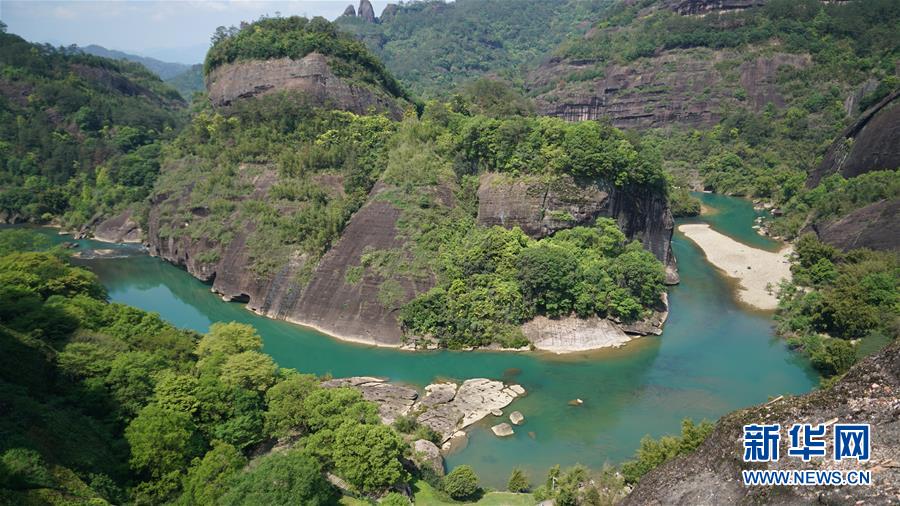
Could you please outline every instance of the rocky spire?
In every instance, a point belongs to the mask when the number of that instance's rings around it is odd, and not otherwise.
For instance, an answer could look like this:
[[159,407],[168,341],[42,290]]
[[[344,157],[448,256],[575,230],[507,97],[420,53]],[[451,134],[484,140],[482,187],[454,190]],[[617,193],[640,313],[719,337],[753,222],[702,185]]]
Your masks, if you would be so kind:
[[[379,19],[383,23],[385,20],[393,18],[397,13],[399,9],[398,4],[389,3],[384,8]],[[898,61],[898,65],[900,65],[900,61]]]
[[375,23],[376,20],[373,7],[369,0],[360,0],[358,11],[358,16],[362,18],[367,22],[371,23]]
[[343,13],[342,16],[352,17],[356,17],[356,12],[354,6],[351,4],[346,7],[346,8]]

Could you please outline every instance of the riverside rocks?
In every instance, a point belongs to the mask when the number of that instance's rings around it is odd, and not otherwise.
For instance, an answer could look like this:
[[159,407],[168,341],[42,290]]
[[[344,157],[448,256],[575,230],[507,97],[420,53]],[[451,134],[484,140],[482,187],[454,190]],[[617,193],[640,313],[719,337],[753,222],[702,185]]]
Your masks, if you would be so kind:
[[519,411],[515,411],[511,413],[509,417],[511,422],[516,425],[520,425],[524,423],[525,419],[524,415],[520,412]]
[[499,437],[506,437],[514,435],[514,431],[510,424],[504,422],[500,424],[494,425],[491,429],[494,434]]
[[434,472],[440,476],[444,476],[444,471],[443,460],[439,448],[432,442],[424,439],[420,439],[413,442],[412,446],[413,452],[413,459],[419,467],[426,466],[430,467]]
[[[384,423],[393,423],[398,417],[414,415],[419,423],[432,429],[440,435],[442,446],[446,451],[451,451],[465,435],[462,429],[509,405],[514,399],[524,394],[526,390],[519,385],[507,385],[500,381],[481,378],[465,380],[460,386],[449,382],[436,383],[427,386],[422,398],[414,388],[389,383],[383,378],[367,377],[336,378],[322,383],[323,387],[352,387],[360,391],[365,399],[377,403],[379,407],[379,413]],[[455,444],[450,442],[455,439]]]

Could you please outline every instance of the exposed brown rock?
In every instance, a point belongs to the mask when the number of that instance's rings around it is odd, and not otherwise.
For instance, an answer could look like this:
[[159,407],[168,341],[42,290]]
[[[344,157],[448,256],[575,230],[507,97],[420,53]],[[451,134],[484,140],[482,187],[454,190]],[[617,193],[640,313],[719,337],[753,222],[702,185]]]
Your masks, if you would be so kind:
[[93,234],[94,239],[105,242],[118,243],[137,243],[141,242],[141,236],[142,232],[138,224],[133,218],[131,209],[129,209],[107,219],[101,222],[94,227]]
[[851,125],[832,143],[818,167],[810,173],[806,183],[808,189],[817,186],[821,180],[833,174],[839,173],[848,178],[857,176],[873,170],[894,169],[900,167],[900,90],[892,93],[863,113],[858,120]]
[[329,66],[327,56],[313,52],[298,60],[288,58],[242,61],[226,64],[214,69],[208,76],[208,88],[210,101],[217,106],[228,106],[236,100],[250,98],[275,92],[300,92],[321,104],[361,114],[376,112],[385,112],[396,119],[402,117],[402,106],[385,92],[374,87],[348,83],[334,74]]
[[813,224],[813,229],[817,234],[820,240],[845,251],[863,247],[876,250],[900,250],[900,199],[892,199],[877,202],[851,212],[839,219],[822,224]]
[[628,195],[622,191],[604,187],[595,181],[577,181],[568,175],[554,178],[523,177],[519,178],[493,173],[481,175],[478,193],[479,199],[478,222],[486,226],[500,225],[509,228],[519,226],[526,234],[536,238],[544,237],[564,228],[593,223],[598,217],[611,217],[615,219],[628,238],[640,240],[644,246],[666,265],[668,283],[678,283],[678,277],[674,256],[671,251],[670,241],[674,228],[674,222],[664,196],[651,194],[643,195]]
[[439,476],[444,476],[444,470],[443,459],[441,455],[440,450],[435,444],[428,440],[420,439],[413,442],[412,446],[413,452],[413,458],[419,467],[426,466],[430,468]]
[[[885,349],[854,366],[833,388],[815,391],[803,396],[791,397],[732,413],[719,420],[711,434],[696,452],[675,459],[646,474],[624,501],[625,505],[711,504],[895,504],[900,493],[900,410],[900,342],[894,342]],[[867,462],[846,461],[834,462],[830,456],[832,428],[827,431],[828,456],[804,462],[799,458],[781,458],[778,462],[758,463],[742,463],[742,426],[751,423],[781,424],[780,454],[785,456],[790,439],[784,432],[795,423],[825,423],[831,421],[846,423],[867,423],[871,425],[871,459]],[[741,471],[746,469],[815,470],[850,469],[866,469],[872,472],[872,486],[846,486],[744,487],[740,481]]]
[[601,77],[584,81],[566,82],[565,77],[574,73],[590,71],[599,63],[592,60],[572,60],[553,58],[528,75],[527,82],[531,90],[545,90],[534,99],[540,114],[576,121],[608,118],[614,126],[622,128],[649,128],[669,126],[675,124],[694,127],[711,126],[720,120],[721,106],[729,102],[735,102],[736,80],[746,92],[748,101],[754,110],[762,110],[769,102],[784,106],[784,100],[778,92],[776,84],[777,71],[781,66],[804,67],[810,64],[810,56],[781,53],[760,56],[741,65],[737,72],[726,75],[717,67],[718,63],[740,58],[733,50],[696,49],[672,50],[655,57],[643,58],[625,65],[609,64],[602,67]]
[[379,18],[380,22],[384,22],[394,18],[397,14],[399,10],[398,4],[389,3],[383,9]]
[[666,0],[665,7],[679,14],[686,15],[702,15],[714,12],[721,12],[741,10],[758,6],[762,6],[766,4],[766,0]]
[[373,7],[369,0],[360,0],[358,11],[358,16],[367,22],[371,23],[375,23],[376,19]]

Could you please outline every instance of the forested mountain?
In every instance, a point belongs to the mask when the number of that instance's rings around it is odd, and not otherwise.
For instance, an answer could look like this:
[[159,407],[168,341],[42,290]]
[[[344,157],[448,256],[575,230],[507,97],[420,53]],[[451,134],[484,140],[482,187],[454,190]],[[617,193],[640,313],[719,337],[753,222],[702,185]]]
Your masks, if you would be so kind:
[[135,55],[115,50],[110,50],[98,45],[89,45],[78,49],[88,54],[118,60],[124,60],[139,63],[158,76],[172,87],[176,89],[185,100],[190,100],[195,92],[203,90],[204,86],[201,64],[190,65],[179,63],[165,62],[154,58]]
[[91,45],[77,48],[85,53],[106,58],[117,60],[125,60],[141,64],[166,82],[176,76],[189,70],[192,66],[182,63],[166,62],[150,57],[141,56],[127,53],[122,51],[108,49],[98,45],[91,44]]
[[0,214],[3,222],[60,220],[65,225],[78,228],[130,205],[144,203],[159,171],[158,159],[161,140],[172,135],[182,124],[184,103],[179,95],[142,66],[30,43],[15,35],[0,32]]
[[[668,241],[672,223],[666,221],[666,183],[656,152],[628,140],[620,131],[593,123],[576,124],[514,115],[501,120],[471,112],[481,106],[459,99],[454,107],[432,102],[419,117],[406,92],[363,45],[323,19],[267,19],[220,36],[206,57],[210,102],[168,149],[152,202],[147,229],[151,252],[185,267],[228,298],[243,300],[262,314],[309,323],[339,335],[394,345],[422,338],[450,347],[481,346],[497,342],[518,346],[528,343],[519,326],[537,314],[614,317],[630,322],[645,318],[658,304],[665,276],[662,259],[675,277]],[[507,193],[526,189],[537,200],[517,209]],[[545,269],[560,269],[561,281],[528,279]],[[447,304],[463,318],[451,320],[434,312]],[[629,243],[639,238],[657,257]],[[544,236],[575,226],[570,235]],[[465,257],[475,271],[457,268]],[[552,285],[553,295],[542,295]]]
[[582,34],[607,6],[613,3],[609,0],[533,0],[503,1],[461,0],[453,2],[430,0],[410,2],[386,7],[376,23],[363,17],[342,16],[335,21],[340,27],[357,35],[384,61],[386,66],[413,92],[425,98],[448,97],[460,83],[485,75],[494,75],[518,83],[522,82],[523,72],[527,65],[536,63],[561,42],[573,34]]

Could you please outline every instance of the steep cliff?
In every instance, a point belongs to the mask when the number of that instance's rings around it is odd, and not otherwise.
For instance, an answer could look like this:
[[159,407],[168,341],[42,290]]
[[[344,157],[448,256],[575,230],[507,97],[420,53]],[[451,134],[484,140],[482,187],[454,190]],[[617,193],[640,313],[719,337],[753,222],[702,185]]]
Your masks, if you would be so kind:
[[492,172],[481,175],[478,193],[478,223],[487,226],[499,225],[509,228],[517,226],[533,238],[544,237],[562,229],[590,224],[599,217],[610,217],[616,219],[626,236],[639,241],[661,261],[666,265],[667,283],[678,284],[677,267],[670,243],[674,228],[674,221],[664,196],[650,193],[635,195],[628,194],[623,191],[609,188],[596,181],[577,181],[570,176],[550,177],[513,177]]
[[[885,349],[857,364],[832,388],[816,391],[803,396],[778,399],[766,404],[735,412],[722,418],[706,441],[693,453],[668,462],[644,476],[624,502],[625,505],[690,504],[752,504],[759,503],[783,505],[796,504],[894,504],[900,492],[900,426],[897,422],[900,412],[898,397],[900,390],[900,343],[894,342]],[[780,451],[784,456],[789,440],[784,431],[795,423],[829,423],[833,420],[843,423],[867,423],[871,425],[871,459],[866,463],[858,463],[854,460],[835,463],[831,457],[815,458],[806,463],[799,458],[782,458],[777,462],[755,464],[741,462],[743,425],[757,423],[782,424]],[[747,487],[740,483],[741,469],[848,469],[869,469],[872,474],[872,486],[786,487],[763,486]]]
[[528,74],[528,87],[537,93],[535,100],[539,113],[572,121],[609,119],[615,127],[650,128],[677,125],[692,127],[712,126],[719,121],[724,107],[744,104],[756,111],[761,111],[770,103],[782,108],[786,102],[776,87],[776,78],[781,67],[803,68],[811,63],[808,55],[779,53],[759,55],[735,65],[741,58],[739,51],[697,48],[686,50],[674,50],[626,64],[606,63],[596,60],[579,60],[555,57]]
[[371,86],[350,82],[335,75],[325,55],[313,52],[298,60],[287,58],[242,61],[226,64],[216,68],[208,76],[208,91],[211,102],[217,106],[227,106],[238,100],[267,94],[275,91],[282,92],[286,91],[302,93],[314,98],[320,104],[361,114],[373,112],[385,112],[397,119],[403,115],[403,104],[383,91]]
[[813,188],[824,178],[832,174],[839,173],[846,178],[854,177],[872,170],[897,169],[900,165],[900,90],[896,90],[866,111],[838,137],[829,148],[822,161],[807,177],[807,188]]

